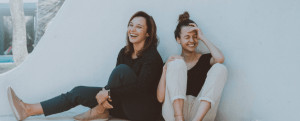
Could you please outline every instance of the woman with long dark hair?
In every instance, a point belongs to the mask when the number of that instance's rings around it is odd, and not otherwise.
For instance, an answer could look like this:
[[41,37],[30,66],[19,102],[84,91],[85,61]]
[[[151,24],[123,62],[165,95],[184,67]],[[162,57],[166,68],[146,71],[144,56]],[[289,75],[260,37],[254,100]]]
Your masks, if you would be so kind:
[[92,108],[90,110],[74,117],[77,120],[85,120],[104,119],[108,118],[109,114],[114,117],[132,120],[135,121],[151,121],[159,119],[161,110],[161,105],[156,98],[156,91],[159,79],[162,71],[163,63],[161,58],[157,50],[158,39],[156,33],[156,25],[152,17],[145,12],[139,11],[131,17],[128,24],[127,37],[127,45],[120,50],[117,60],[117,63],[108,80],[107,84],[104,88],[100,87],[93,87],[79,86],[74,88],[68,92],[48,100],[34,104],[29,104],[22,101],[18,98],[12,88],[8,88],[8,98],[17,120],[22,120],[33,115],[43,114],[46,116],[66,111],[78,105],[81,105]]
[[[220,63],[224,63],[224,57],[222,53],[218,48],[205,38],[203,34],[195,22],[190,19],[187,11],[179,16],[178,24],[175,31],[175,38],[177,43],[181,45],[182,51],[181,56],[170,56],[163,68],[163,72],[157,90],[157,97],[159,102],[163,103],[162,114],[166,121],[201,121],[203,120],[210,121],[214,120],[221,95],[227,76],[227,71],[225,66]],[[211,52],[207,54],[203,54],[196,52],[199,41],[202,41]]]

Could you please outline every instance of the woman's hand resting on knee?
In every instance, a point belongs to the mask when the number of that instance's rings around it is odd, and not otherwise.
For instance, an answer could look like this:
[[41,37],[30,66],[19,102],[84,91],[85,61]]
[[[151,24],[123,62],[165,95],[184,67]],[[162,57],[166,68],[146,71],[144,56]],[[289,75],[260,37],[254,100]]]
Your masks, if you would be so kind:
[[167,67],[168,63],[176,59],[183,59],[183,57],[178,55],[174,56],[170,56],[163,67],[163,71],[158,85],[157,92],[157,100],[161,103],[165,102],[164,101],[165,96],[166,80],[166,75]]
[[103,102],[102,105],[104,108],[108,109],[112,109],[113,107],[107,100]]
[[102,89],[102,90],[98,92],[98,95],[97,93],[96,97],[98,104],[101,104],[108,99],[108,91],[103,88]]
[[175,56],[170,56],[163,67],[163,71],[166,71],[167,69],[167,64],[170,62],[175,60],[176,59],[183,59],[183,57],[179,55],[173,55]]
[[109,101],[111,102],[112,100],[108,98],[109,96],[108,95],[108,91],[103,88],[102,89],[102,90],[98,92],[97,96],[96,94],[96,99],[99,105],[103,104],[102,105],[102,106],[108,109],[110,109],[114,107],[110,104],[109,104],[108,100]]

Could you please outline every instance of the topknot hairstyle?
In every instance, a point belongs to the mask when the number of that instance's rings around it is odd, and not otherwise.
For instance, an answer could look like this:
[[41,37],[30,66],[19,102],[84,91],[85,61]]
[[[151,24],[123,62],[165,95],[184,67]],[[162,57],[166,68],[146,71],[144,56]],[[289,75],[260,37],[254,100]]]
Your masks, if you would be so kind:
[[179,15],[178,23],[179,21],[179,23],[189,19],[190,16],[188,12],[185,11],[184,13]]
[[181,27],[182,28],[184,26],[189,26],[190,23],[195,23],[197,25],[194,21],[189,18],[190,16],[188,12],[186,10],[184,13],[179,15],[178,22],[178,24],[175,31],[174,32],[175,36],[175,40],[176,38],[180,38]]

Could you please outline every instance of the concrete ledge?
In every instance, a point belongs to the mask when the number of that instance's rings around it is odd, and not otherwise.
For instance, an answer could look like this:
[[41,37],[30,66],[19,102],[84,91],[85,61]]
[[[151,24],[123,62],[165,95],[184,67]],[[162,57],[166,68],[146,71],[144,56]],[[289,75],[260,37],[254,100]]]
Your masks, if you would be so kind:
[[[24,121],[74,121],[73,116],[74,116],[81,113],[86,111],[90,109],[89,108],[82,106],[78,106],[68,111],[52,115],[46,117],[43,115],[38,115],[29,117]],[[16,119],[13,114],[8,114],[10,115],[0,115],[0,121],[16,121]],[[126,120],[117,118],[109,118],[109,121],[128,121],[130,120]],[[105,120],[96,120],[99,121],[107,121]]]
[[0,74],[10,70],[14,68],[15,67],[17,66],[13,63],[0,63]]
[[[26,119],[25,121],[74,121],[72,113],[60,113],[62,114],[58,114],[55,116],[50,116],[46,117],[42,115],[34,116],[32,116]],[[15,115],[0,115],[0,121],[14,121],[17,119],[13,116]],[[110,118],[109,121],[130,121],[128,120],[121,119],[115,118]],[[96,120],[99,121],[107,121],[105,120]]]

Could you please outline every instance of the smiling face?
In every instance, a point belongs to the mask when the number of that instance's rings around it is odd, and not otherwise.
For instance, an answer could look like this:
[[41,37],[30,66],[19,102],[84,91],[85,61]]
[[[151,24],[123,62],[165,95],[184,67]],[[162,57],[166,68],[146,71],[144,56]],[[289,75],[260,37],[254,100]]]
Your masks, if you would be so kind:
[[197,35],[196,31],[189,32],[190,28],[193,28],[190,26],[183,26],[181,29],[180,33],[180,37],[177,37],[176,39],[179,44],[181,44],[183,51],[191,52],[195,52],[198,45],[198,42]]
[[134,17],[130,22],[128,26],[128,30],[127,32],[129,40],[132,44],[137,44],[143,42],[145,42],[146,38],[150,35],[147,32],[147,28],[146,19],[143,17]]

